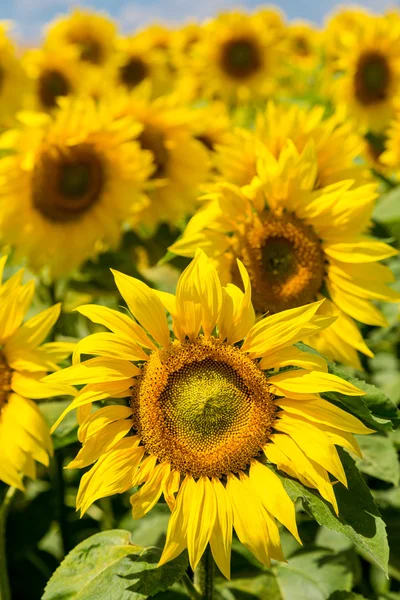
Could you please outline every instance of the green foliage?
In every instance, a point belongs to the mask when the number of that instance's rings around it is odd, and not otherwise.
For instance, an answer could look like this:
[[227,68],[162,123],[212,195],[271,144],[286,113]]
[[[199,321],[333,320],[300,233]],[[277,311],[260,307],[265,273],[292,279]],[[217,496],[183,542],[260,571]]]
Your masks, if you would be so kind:
[[181,555],[167,566],[157,567],[161,554],[161,550],[153,547],[140,547],[132,543],[130,531],[112,530],[95,535],[79,544],[67,557],[56,571],[46,587],[43,600],[143,600],[165,590],[175,582],[181,579],[187,567],[187,559],[185,555]]

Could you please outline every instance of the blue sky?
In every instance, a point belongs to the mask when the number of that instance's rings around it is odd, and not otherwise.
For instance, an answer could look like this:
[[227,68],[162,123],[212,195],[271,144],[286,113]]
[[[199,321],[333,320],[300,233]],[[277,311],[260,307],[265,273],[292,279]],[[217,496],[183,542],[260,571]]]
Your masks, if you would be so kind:
[[[20,41],[33,42],[39,40],[44,25],[56,16],[64,13],[78,5],[84,6],[107,12],[115,18],[124,32],[128,32],[137,27],[155,20],[162,20],[172,24],[186,21],[191,18],[204,19],[209,17],[219,11],[239,6],[251,9],[268,3],[255,0],[244,0],[237,2],[230,0],[120,0],[93,0],[87,4],[69,0],[0,0],[0,18],[14,21],[14,34]],[[343,3],[332,0],[280,0],[278,5],[285,13],[289,19],[300,18],[311,20],[317,23],[322,23],[324,17],[334,8]],[[395,2],[384,0],[365,0],[358,3],[378,13],[385,9],[394,6],[400,7],[399,1]]]

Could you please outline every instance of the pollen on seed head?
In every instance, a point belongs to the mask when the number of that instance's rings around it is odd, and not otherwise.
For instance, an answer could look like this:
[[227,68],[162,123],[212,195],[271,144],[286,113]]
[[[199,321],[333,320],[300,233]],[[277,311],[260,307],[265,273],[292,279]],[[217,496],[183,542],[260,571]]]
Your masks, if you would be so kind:
[[[255,309],[262,313],[268,312],[273,313],[303,305],[314,301],[323,283],[325,272],[324,254],[319,240],[313,229],[292,215],[284,214],[280,216],[268,213],[255,219],[242,235],[234,237],[233,251],[243,262],[249,274],[252,285],[252,299]],[[239,273],[232,271],[234,281],[240,285]]]
[[201,336],[194,342],[174,342],[169,348],[153,353],[144,367],[133,391],[132,404],[134,424],[148,453],[157,456],[160,461],[168,461],[178,471],[197,477],[204,475],[220,477],[246,468],[252,458],[258,455],[268,439],[274,421],[275,405],[265,376],[256,364],[237,348],[213,338],[207,340]]

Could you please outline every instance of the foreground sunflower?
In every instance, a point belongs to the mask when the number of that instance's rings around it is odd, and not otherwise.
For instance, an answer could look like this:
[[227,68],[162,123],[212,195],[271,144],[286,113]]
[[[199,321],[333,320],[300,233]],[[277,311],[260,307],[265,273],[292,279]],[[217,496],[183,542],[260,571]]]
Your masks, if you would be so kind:
[[259,179],[243,189],[233,185],[222,184],[210,200],[190,221],[182,238],[170,247],[171,252],[185,256],[194,256],[198,246],[213,258],[224,282],[240,280],[235,258],[242,260],[249,273],[253,288],[254,306],[259,314],[274,313],[301,306],[322,297],[330,298],[324,303],[324,310],[338,316],[333,326],[309,339],[308,343],[318,349],[324,356],[360,368],[357,350],[372,357],[353,319],[370,325],[385,326],[387,320],[371,300],[399,302],[400,295],[386,284],[395,281],[391,270],[377,262],[398,254],[392,247],[369,236],[368,229],[376,197],[376,184],[366,184],[350,190],[353,180],[343,181],[314,191],[316,175],[318,167],[312,146],[308,145],[301,155],[289,140],[277,159],[271,154],[266,153],[258,165]]
[[[23,271],[21,269],[0,287],[0,480],[23,491],[23,477],[27,476],[33,479],[36,477],[36,461],[47,466],[53,451],[49,431],[39,409],[33,400],[76,393],[72,387],[61,384],[45,383],[40,380],[47,372],[59,369],[57,364],[69,356],[72,351],[72,344],[64,342],[54,342],[42,343],[59,317],[61,305],[57,304],[30,319],[23,324],[23,320],[30,307],[34,291],[34,281],[22,284]],[[1,257],[0,262],[0,282],[2,281],[3,271],[7,257]]]
[[7,132],[0,138],[0,146],[12,152],[0,162],[0,225],[3,242],[14,246],[18,256],[27,258],[34,270],[46,266],[54,276],[70,272],[85,260],[96,255],[105,244],[115,246],[119,241],[123,222],[129,220],[136,210],[142,209],[147,200],[141,191],[151,172],[151,155],[142,151],[136,139],[141,131],[140,125],[132,119],[115,119],[107,108],[88,98],[68,99],[59,100],[61,108],[52,116],[36,113],[23,113],[21,127]]
[[[142,282],[114,271],[117,286],[128,306],[131,316],[94,304],[77,309],[96,323],[106,326],[113,333],[96,333],[79,342],[75,350],[73,366],[44,379],[48,382],[86,384],[66,411],[81,407],[86,414],[78,433],[83,446],[70,468],[93,466],[82,478],[76,504],[83,514],[96,499],[141,486],[131,499],[134,520],[141,518],[153,508],[163,493],[172,512],[160,565],[173,559],[188,547],[191,568],[195,569],[208,543],[219,569],[229,579],[232,530],[233,526],[241,542],[266,566],[271,558],[284,561],[276,518],[298,538],[294,507],[279,478],[265,463],[265,458],[305,484],[314,488],[338,510],[329,473],[346,486],[346,477],[335,446],[339,445],[360,453],[352,433],[370,433],[359,420],[321,398],[318,393],[332,391],[357,396],[364,392],[328,372],[324,359],[299,350],[292,345],[303,338],[328,326],[333,318],[319,315],[322,301],[255,321],[249,277],[243,265],[238,261],[244,292],[234,285],[222,287],[215,268],[200,250],[178,280],[176,295],[154,291]],[[109,405],[90,415],[91,402],[107,398],[130,398],[129,404]],[[174,336],[169,333],[165,309],[171,314]],[[276,368],[289,365],[299,367],[276,375]],[[81,354],[90,354],[98,356],[78,364]]]

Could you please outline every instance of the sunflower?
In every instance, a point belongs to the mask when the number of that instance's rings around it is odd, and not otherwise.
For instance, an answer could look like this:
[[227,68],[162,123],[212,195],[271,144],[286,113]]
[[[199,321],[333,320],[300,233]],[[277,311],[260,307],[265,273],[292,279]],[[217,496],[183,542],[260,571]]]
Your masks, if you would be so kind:
[[229,143],[220,143],[215,145],[215,155],[213,158],[217,172],[217,179],[221,181],[228,182],[241,186],[248,185],[257,174],[257,165],[258,155],[257,148],[259,145],[259,141],[255,135],[254,131],[245,129],[240,127],[232,128],[232,134]]
[[170,69],[167,62],[165,54],[162,50],[153,47],[150,38],[143,33],[142,34],[121,38],[117,42],[117,51],[115,57],[115,63],[114,84],[121,86],[129,91],[135,88],[144,81],[148,81],[152,89],[152,96],[156,97],[169,92],[172,88]]
[[258,114],[256,120],[255,134],[274,156],[278,158],[288,139],[292,140],[297,149],[301,154],[307,143],[313,142],[318,166],[315,187],[322,187],[348,179],[353,179],[356,186],[367,182],[370,178],[368,170],[359,160],[363,153],[364,147],[364,142],[360,137],[353,122],[349,120],[344,120],[343,115],[337,112],[328,118],[324,118],[325,110],[324,106],[315,106],[308,110],[295,106],[277,105],[269,101],[266,111]]
[[83,261],[97,253],[100,243],[116,245],[120,239],[122,222],[131,218],[135,209],[141,209],[146,200],[140,190],[151,172],[151,158],[149,153],[143,153],[135,139],[141,131],[140,125],[130,119],[115,120],[105,106],[98,106],[89,98],[66,99],[59,100],[61,108],[53,116],[36,113],[24,113],[20,116],[23,121],[19,129],[6,132],[0,140],[0,147],[9,149],[12,153],[0,161],[0,219],[3,242],[14,246],[19,256],[26,256],[33,269],[39,269],[46,265],[54,276],[71,271]]
[[266,28],[262,19],[256,16],[248,16],[240,11],[222,14],[205,26],[203,38],[196,46],[196,51],[193,56],[193,67],[199,77],[202,91],[205,96],[218,99],[223,98],[231,102],[247,102],[256,98],[269,96],[276,88],[276,76],[279,71],[280,49],[281,39],[274,28]]
[[383,17],[371,17],[365,19],[361,31],[353,35],[349,34],[342,39],[343,47],[338,53],[336,64],[336,69],[340,75],[332,84],[332,92],[340,105],[346,110],[348,115],[357,119],[361,129],[381,133],[387,126],[394,113],[394,101],[398,93],[400,82],[400,21],[391,22]]
[[[27,476],[33,479],[36,477],[36,461],[47,466],[53,451],[50,435],[46,424],[34,400],[60,395],[76,394],[73,387],[62,384],[52,384],[41,382],[42,377],[47,373],[58,369],[57,363],[67,358],[72,351],[72,344],[64,342],[54,342],[42,343],[59,317],[61,307],[60,303],[51,307],[21,324],[30,307],[34,291],[34,281],[22,284],[23,271],[21,269],[5,283],[0,284],[0,341],[1,345],[0,358],[0,480],[11,486],[24,490],[23,477]],[[7,257],[3,256],[0,260],[0,282],[2,281],[4,268]]]
[[130,94],[121,95],[113,110],[116,117],[133,118],[144,128],[137,139],[143,150],[152,152],[154,170],[151,176],[152,189],[148,192],[150,203],[136,218],[142,226],[142,232],[151,233],[158,224],[164,222],[174,224],[188,214],[193,213],[199,187],[207,178],[209,167],[208,153],[201,142],[193,134],[196,112],[182,106],[177,96],[165,96],[151,100],[151,88],[144,84]]
[[387,324],[383,315],[370,300],[398,302],[400,295],[386,284],[394,280],[392,272],[377,261],[396,255],[397,251],[390,246],[369,236],[367,230],[377,194],[375,184],[367,184],[350,190],[352,181],[345,181],[317,190],[313,190],[317,167],[311,146],[307,146],[301,155],[289,141],[277,159],[271,154],[259,162],[259,180],[244,188],[228,184],[221,184],[218,191],[210,196],[209,202],[190,220],[182,238],[170,247],[170,251],[183,256],[193,256],[199,246],[216,262],[223,281],[238,281],[235,258],[242,260],[249,274],[253,289],[254,306],[258,313],[278,313],[283,310],[296,308],[322,297],[330,298],[324,303],[324,310],[338,317],[333,326],[306,341],[329,358],[360,368],[357,351],[372,356],[353,320],[372,325],[383,326]]
[[71,46],[77,50],[81,61],[86,62],[100,67],[106,65],[115,52],[116,32],[116,28],[114,24],[108,16],[89,11],[75,9],[70,15],[61,17],[52,23],[48,29],[45,41],[45,46],[57,53],[60,47],[67,46]]
[[16,111],[21,107],[27,81],[27,78],[21,63],[16,55],[15,48],[8,36],[8,24],[0,22],[0,116],[0,127],[8,126]]
[[25,100],[25,104],[26,108],[48,112],[58,107],[58,98],[73,95],[77,95],[82,87],[82,82],[85,78],[85,72],[84,68],[80,62],[75,49],[67,47],[65,48],[60,48],[57,53],[46,48],[31,50],[26,53],[23,58],[23,64],[31,81],[32,87],[32,93],[28,95]]
[[[346,475],[334,445],[340,445],[360,453],[353,434],[371,432],[357,418],[322,399],[318,394],[329,390],[357,396],[363,392],[340,378],[329,374],[324,359],[299,350],[292,345],[305,336],[328,326],[333,319],[318,315],[322,301],[255,321],[249,278],[245,268],[238,262],[244,293],[233,284],[223,287],[211,262],[200,251],[178,280],[176,295],[154,291],[139,280],[114,271],[116,284],[133,317],[100,306],[87,305],[78,309],[82,314],[110,329],[112,333],[93,334],[79,342],[74,353],[74,366],[44,379],[50,382],[86,384],[66,411],[91,405],[92,401],[109,397],[129,397],[129,404],[110,405],[86,415],[78,434],[84,445],[69,468],[93,466],[82,478],[76,504],[83,514],[96,499],[142,486],[131,498],[133,518],[138,520],[153,508],[162,494],[172,511],[160,565],[172,560],[187,547],[191,566],[195,569],[208,543],[219,569],[229,579],[232,527],[240,540],[264,565],[270,566],[270,559],[284,560],[276,519],[283,524],[299,539],[295,518],[295,509],[280,480],[264,459],[318,491],[339,511],[329,474],[346,485]],[[301,367],[278,374],[272,370],[284,365]],[[171,340],[165,309],[171,314],[174,334]],[[98,355],[79,364],[81,354]]]
[[315,70],[320,62],[321,44],[321,33],[309,22],[301,21],[294,21],[287,26],[285,32],[289,46],[289,60],[292,66],[298,70],[308,71]]

